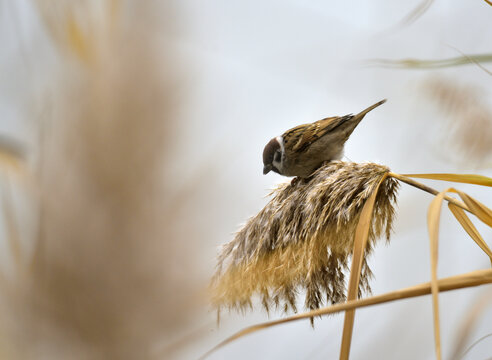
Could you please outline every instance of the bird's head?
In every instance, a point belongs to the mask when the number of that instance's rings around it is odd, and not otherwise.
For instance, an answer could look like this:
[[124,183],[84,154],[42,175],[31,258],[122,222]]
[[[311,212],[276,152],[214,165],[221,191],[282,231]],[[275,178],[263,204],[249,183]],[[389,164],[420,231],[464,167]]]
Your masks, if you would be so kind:
[[267,174],[268,172],[273,171],[280,174],[280,171],[282,167],[282,140],[279,136],[270,140],[265,147],[263,153],[263,163],[264,165],[263,170],[263,174]]

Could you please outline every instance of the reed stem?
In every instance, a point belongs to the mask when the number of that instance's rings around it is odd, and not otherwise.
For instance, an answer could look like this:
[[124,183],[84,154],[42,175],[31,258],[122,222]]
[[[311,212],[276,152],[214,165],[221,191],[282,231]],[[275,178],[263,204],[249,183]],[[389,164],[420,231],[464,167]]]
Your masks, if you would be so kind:
[[[438,195],[439,191],[405,176],[391,172],[389,172],[388,175],[407,184],[420,189],[433,195]],[[453,204],[471,213],[470,209],[466,205],[466,204],[454,198],[444,194],[444,199]]]

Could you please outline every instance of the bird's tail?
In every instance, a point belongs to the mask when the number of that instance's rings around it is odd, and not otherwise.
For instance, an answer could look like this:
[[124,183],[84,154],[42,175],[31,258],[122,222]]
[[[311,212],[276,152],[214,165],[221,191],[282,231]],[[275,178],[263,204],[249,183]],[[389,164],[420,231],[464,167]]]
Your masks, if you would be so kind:
[[357,114],[356,117],[361,119],[362,121],[362,119],[366,114],[374,109],[379,106],[383,104],[388,100],[384,99],[380,101],[371,106]]
[[344,134],[346,138],[347,139],[355,129],[368,112],[381,105],[386,102],[386,99],[384,99],[367,108],[359,113],[355,115],[350,115],[344,129]]

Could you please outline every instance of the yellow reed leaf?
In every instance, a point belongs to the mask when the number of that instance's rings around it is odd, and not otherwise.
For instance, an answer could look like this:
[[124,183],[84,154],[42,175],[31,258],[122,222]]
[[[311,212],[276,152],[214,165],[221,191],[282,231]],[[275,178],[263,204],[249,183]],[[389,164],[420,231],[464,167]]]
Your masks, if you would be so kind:
[[407,26],[413,23],[414,22],[424,14],[432,4],[434,0],[423,0],[419,5],[408,14],[405,18],[401,20],[400,25],[401,26]]
[[5,228],[7,241],[10,247],[11,252],[17,269],[20,269],[21,265],[21,240],[20,236],[19,225],[15,216],[14,206],[13,205],[12,190],[9,178],[5,177],[4,181],[2,183],[2,197],[1,206],[3,214],[5,221]]
[[369,65],[389,68],[412,69],[427,69],[451,67],[459,66],[477,63],[492,62],[492,54],[475,54],[444,59],[432,60],[416,59],[410,58],[397,60],[381,59],[372,59],[368,61]]
[[433,174],[404,174],[404,176],[415,178],[420,178],[436,180],[448,181],[453,182],[473,184],[485,186],[492,186],[492,178],[480,175],[470,174],[456,174],[438,173]]
[[[430,241],[431,271],[431,285],[433,305],[434,330],[436,354],[437,359],[441,359],[440,333],[439,316],[439,310],[437,276],[438,248],[439,225],[441,206],[447,192],[457,192],[473,214],[486,223],[492,226],[492,211],[476,200],[461,191],[451,188],[439,193],[430,204],[428,212],[428,226]],[[467,226],[465,229],[476,242],[478,233],[471,223],[468,218],[468,222],[459,214],[457,218],[459,222]],[[480,238],[477,243],[480,247]]]
[[429,207],[427,219],[428,221],[428,227],[430,242],[431,277],[431,286],[433,309],[434,333],[436,357],[439,360],[441,359],[440,330],[439,317],[439,307],[437,274],[438,250],[439,225],[441,208],[445,193],[452,189],[448,189],[448,190],[441,192],[434,198]]
[[483,239],[478,231],[464,211],[460,208],[453,204],[449,203],[448,206],[451,211],[455,217],[465,230],[472,238],[477,244],[489,257],[492,265],[492,252],[486,243]]
[[[228,344],[246,335],[271,327],[294,321],[309,319],[313,317],[332,314],[364,307],[410,298],[431,294],[431,283],[427,282],[406,288],[397,290],[387,293],[358,300],[349,301],[295,315],[288,317],[251,326],[244,329],[234,334],[217,345],[199,359],[204,359],[209,355]],[[486,269],[484,270],[479,270],[446,278],[440,279],[437,282],[439,290],[442,292],[483,285],[486,284],[492,284],[492,269]]]
[[459,194],[462,199],[474,215],[475,215],[483,222],[492,228],[492,210],[477,200],[466,194],[458,190],[454,191]]
[[6,152],[3,152],[0,148],[0,166],[4,167],[4,168],[13,170],[14,172],[18,173],[22,172],[23,165],[21,164],[21,160],[13,155]]
[[[361,269],[368,238],[369,230],[371,223],[375,200],[381,183],[386,179],[387,175],[386,173],[381,179],[371,195],[366,201],[362,210],[355,234],[354,239],[354,244],[349,283],[348,285],[347,300],[354,300],[357,298],[360,278]],[[355,314],[355,310],[350,310],[345,313],[344,325],[342,338],[342,342],[340,354],[340,359],[348,359],[349,357],[352,334]]]
[[492,305],[492,291],[489,290],[481,295],[469,308],[461,324],[458,328],[459,329],[456,333],[454,349],[450,358],[451,359],[465,359],[465,356],[477,342],[474,343],[464,350],[471,334],[478,322],[483,318],[483,314],[488,307]]
[[19,144],[14,143],[9,139],[4,139],[0,138],[0,170],[10,170],[17,175],[21,174],[25,174],[27,170],[25,166],[24,159],[23,151],[19,145]]
[[87,62],[90,60],[92,54],[91,53],[90,44],[88,40],[86,35],[82,31],[82,30],[73,17],[71,15],[68,19],[66,27],[67,37],[69,46],[74,52],[78,56],[84,61]]

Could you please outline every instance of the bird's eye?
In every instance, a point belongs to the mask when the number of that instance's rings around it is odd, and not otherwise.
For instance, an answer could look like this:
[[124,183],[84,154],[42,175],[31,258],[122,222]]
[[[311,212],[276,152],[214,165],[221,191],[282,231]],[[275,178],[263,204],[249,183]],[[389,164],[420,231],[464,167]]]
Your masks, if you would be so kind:
[[280,151],[276,151],[274,157],[274,161],[276,162],[280,162],[281,160],[281,155]]

